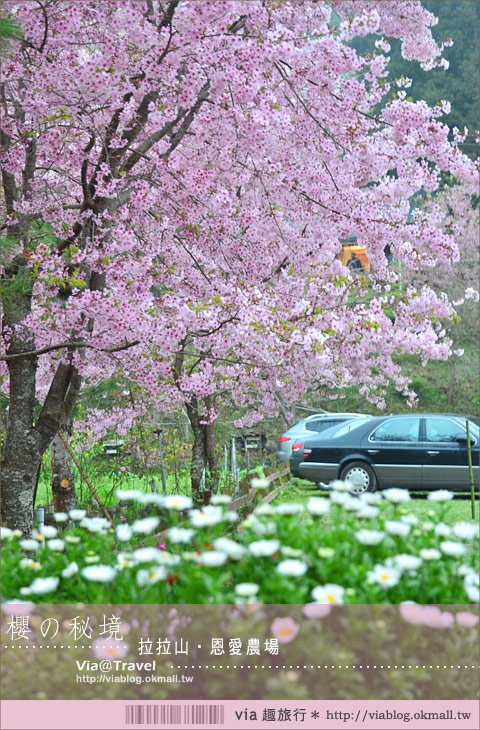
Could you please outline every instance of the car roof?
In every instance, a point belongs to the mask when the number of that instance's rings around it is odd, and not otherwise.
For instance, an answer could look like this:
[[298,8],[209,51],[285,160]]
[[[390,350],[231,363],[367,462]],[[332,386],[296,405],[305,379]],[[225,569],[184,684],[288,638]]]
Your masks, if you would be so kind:
[[316,414],[306,417],[299,422],[305,421],[309,421],[313,419],[324,418],[332,418],[348,416],[357,417],[367,417],[366,414],[357,413],[343,412],[337,413],[326,413]]

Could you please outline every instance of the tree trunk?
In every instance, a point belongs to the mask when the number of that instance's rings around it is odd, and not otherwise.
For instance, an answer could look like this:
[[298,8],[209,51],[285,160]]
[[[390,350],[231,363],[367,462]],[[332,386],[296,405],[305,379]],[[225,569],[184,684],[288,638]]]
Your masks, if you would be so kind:
[[[52,478],[51,482],[54,507],[55,512],[67,512],[72,509],[76,509],[78,505],[74,477],[73,465],[72,460],[61,438],[57,433],[54,437],[50,446],[50,454],[52,473]],[[67,439],[71,436],[72,421],[61,430]]]
[[[35,402],[37,357],[23,357],[23,353],[36,349],[33,338],[27,336],[23,339],[15,334],[15,327],[24,320],[31,310],[31,300],[29,296],[17,295],[4,307],[2,326],[2,334],[9,343],[7,354],[14,357],[8,362],[10,394],[3,461],[0,466],[0,485],[2,504],[2,520],[11,528],[21,530],[25,536],[29,536],[33,526],[33,500],[38,470],[41,462],[41,453],[32,430]],[[12,331],[11,337],[4,336],[6,331]],[[7,271],[4,278],[8,281]],[[16,275],[15,270],[11,278]]]
[[[191,478],[192,498],[195,505],[200,506],[208,503],[211,496],[217,492],[219,481],[219,467],[215,447],[215,423],[201,424],[203,417],[199,410],[198,400],[193,398],[191,403],[187,404],[186,409],[193,432],[194,440],[192,449]],[[213,404],[210,397],[205,399],[207,409]],[[205,484],[201,482],[205,473]]]
[[[58,429],[70,416],[80,388],[80,378],[74,366],[61,363],[58,367],[37,421],[33,425],[34,415],[36,375],[36,357],[20,357],[8,361],[10,380],[10,398],[4,457],[0,471],[0,486],[2,502],[2,519],[9,528],[21,530],[27,537],[33,529],[33,504],[38,472],[41,464],[43,454],[50,444]],[[13,346],[8,351],[12,352]]]

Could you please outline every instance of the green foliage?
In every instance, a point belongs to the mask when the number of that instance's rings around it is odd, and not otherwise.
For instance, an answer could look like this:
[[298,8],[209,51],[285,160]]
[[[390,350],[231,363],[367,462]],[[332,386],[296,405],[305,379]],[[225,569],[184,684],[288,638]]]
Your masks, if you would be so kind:
[[4,18],[0,18],[0,56],[6,56],[11,48],[12,42],[21,38],[22,36],[22,28],[19,22],[13,18],[6,17]]

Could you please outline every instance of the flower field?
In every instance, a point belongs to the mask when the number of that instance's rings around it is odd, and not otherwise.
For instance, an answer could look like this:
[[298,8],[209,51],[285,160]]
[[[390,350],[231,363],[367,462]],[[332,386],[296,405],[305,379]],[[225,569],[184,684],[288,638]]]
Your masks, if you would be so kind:
[[[147,494],[133,490],[117,492],[118,500],[129,504],[133,516],[136,504],[151,504],[152,516],[120,522],[113,528],[106,518],[88,517],[83,509],[55,515],[57,527],[47,526],[27,539],[18,532],[2,528],[3,598],[9,602],[58,603],[163,603],[310,604],[314,605],[399,603],[446,604],[476,603],[479,599],[478,560],[478,524],[462,521],[447,525],[445,520],[454,494],[441,489],[428,495],[433,508],[423,519],[410,509],[411,499],[407,490],[393,489],[352,497],[345,482],[334,482],[331,491],[302,503],[259,504],[243,521],[232,509],[229,495],[216,495],[207,506],[195,510],[188,496]],[[160,539],[154,534],[166,512],[171,526]]]

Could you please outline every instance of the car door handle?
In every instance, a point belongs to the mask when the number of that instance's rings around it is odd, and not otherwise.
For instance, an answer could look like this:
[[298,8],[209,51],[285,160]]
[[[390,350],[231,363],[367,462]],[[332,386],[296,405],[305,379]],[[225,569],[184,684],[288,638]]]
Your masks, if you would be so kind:
[[373,454],[375,454],[379,453],[379,450],[373,449],[367,449],[368,453]]
[[434,450],[429,450],[428,449],[427,454],[432,455],[437,455],[441,452]]

